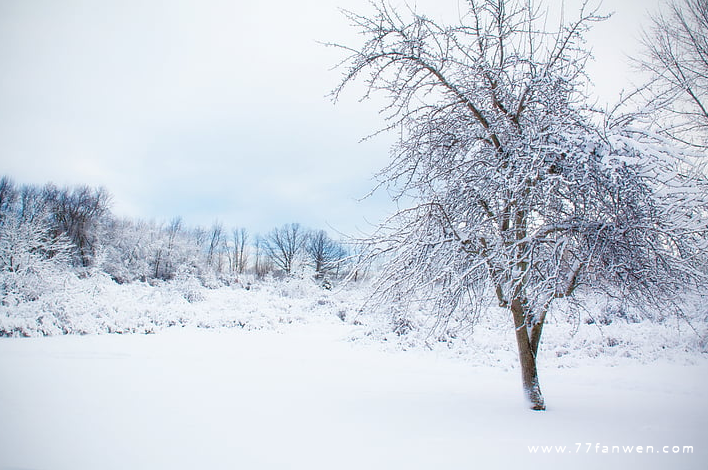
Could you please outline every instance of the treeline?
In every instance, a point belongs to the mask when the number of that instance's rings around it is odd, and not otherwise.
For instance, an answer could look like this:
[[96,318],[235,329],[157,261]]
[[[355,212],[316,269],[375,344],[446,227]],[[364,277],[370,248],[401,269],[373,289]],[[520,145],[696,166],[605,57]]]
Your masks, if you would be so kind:
[[81,277],[103,272],[119,283],[165,281],[181,277],[197,278],[206,287],[238,283],[245,276],[260,278],[270,275],[284,277],[299,274],[310,275],[326,286],[350,272],[350,253],[344,243],[331,239],[324,230],[310,230],[296,223],[287,224],[264,235],[252,235],[244,228],[227,229],[217,221],[211,228],[187,227],[179,216],[168,223],[118,218],[110,211],[111,195],[104,189],[85,186],[59,188],[52,184],[42,186],[17,185],[7,176],[0,178],[0,272],[2,276],[0,287],[4,299],[10,296],[33,297],[47,278],[69,269]]

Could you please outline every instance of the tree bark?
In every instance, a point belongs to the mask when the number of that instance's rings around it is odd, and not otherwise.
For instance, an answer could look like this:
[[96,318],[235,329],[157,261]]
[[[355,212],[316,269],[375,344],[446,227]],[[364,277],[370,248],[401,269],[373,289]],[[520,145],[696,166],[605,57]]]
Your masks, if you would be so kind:
[[534,323],[530,330],[530,339],[531,349],[535,359],[537,357],[538,349],[539,345],[544,322],[543,319]]
[[536,352],[540,338],[540,327],[539,327],[532,343],[526,323],[524,303],[520,299],[514,299],[511,303],[511,309],[514,321],[516,337],[522,375],[522,382],[525,395],[533,410],[546,410],[544,399],[540,388],[536,363]]

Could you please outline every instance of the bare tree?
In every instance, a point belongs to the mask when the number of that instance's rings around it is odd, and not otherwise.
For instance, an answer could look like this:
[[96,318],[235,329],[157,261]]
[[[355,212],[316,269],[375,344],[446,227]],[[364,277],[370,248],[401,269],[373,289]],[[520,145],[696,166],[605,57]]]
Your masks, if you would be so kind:
[[263,237],[257,236],[255,240],[254,247],[254,270],[255,274],[258,278],[262,278],[271,271],[272,266],[270,264],[269,259],[264,255],[265,247],[267,243]]
[[207,250],[207,267],[214,268],[218,271],[220,271],[221,265],[221,256],[220,249],[223,239],[223,226],[220,222],[216,221],[213,225],[208,237],[209,243]]
[[233,271],[242,274],[246,271],[247,259],[246,247],[248,239],[248,231],[244,228],[239,229],[234,229],[232,233],[233,251]]
[[18,197],[18,192],[13,181],[8,176],[3,176],[0,180],[0,225],[2,225],[6,216],[11,213]]
[[74,262],[80,266],[87,267],[91,265],[99,243],[99,229],[101,218],[109,212],[110,194],[103,188],[93,189],[86,186],[82,186],[71,189],[67,188],[60,189],[48,184],[44,189],[42,197],[50,204],[52,212],[53,222],[56,232],[56,236],[64,235],[71,241],[75,249]]
[[556,299],[573,296],[579,288],[623,289],[623,294],[670,299],[681,287],[706,283],[698,267],[705,258],[707,229],[703,219],[708,209],[705,177],[647,132],[611,123],[587,107],[585,64],[590,54],[583,48],[583,34],[603,16],[583,6],[572,21],[565,21],[552,31],[547,30],[547,12],[538,2],[522,0],[470,0],[457,25],[442,25],[414,11],[400,12],[381,1],[370,16],[345,13],[366,41],[359,47],[338,46],[347,52],[345,77],[334,93],[335,101],[345,86],[360,78],[367,85],[365,97],[381,92],[388,100],[383,112],[399,135],[390,165],[381,172],[381,184],[395,190],[402,209],[382,226],[370,242],[369,257],[383,256],[388,260],[377,280],[375,296],[380,302],[427,302],[443,324],[458,316],[462,321],[489,292],[508,311],[515,333],[525,394],[534,410],[546,409],[538,378],[537,358],[547,312]]
[[290,275],[294,268],[298,259],[302,254],[307,238],[307,232],[297,223],[285,224],[280,228],[274,228],[264,239],[264,247],[265,251],[272,260],[285,274]]
[[636,60],[641,69],[650,73],[651,82],[645,91],[649,109],[654,112],[662,132],[667,136],[704,149],[708,148],[708,0],[672,0],[664,11],[653,14],[651,27],[643,33],[644,55]]
[[331,239],[324,230],[313,232],[308,239],[306,246],[306,250],[315,272],[316,279],[322,279],[329,273],[337,270],[346,255],[344,248],[338,243]]

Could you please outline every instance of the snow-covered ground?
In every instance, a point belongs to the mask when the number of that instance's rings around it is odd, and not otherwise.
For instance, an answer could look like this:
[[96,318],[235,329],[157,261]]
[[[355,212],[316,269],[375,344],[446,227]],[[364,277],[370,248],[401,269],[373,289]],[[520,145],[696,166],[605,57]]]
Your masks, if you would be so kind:
[[[469,341],[426,342],[423,335],[398,335],[383,331],[383,323],[361,317],[336,293],[312,291],[300,285],[274,285],[247,290],[222,289],[202,292],[201,300],[185,303],[172,299],[182,321],[170,328],[167,320],[152,334],[71,335],[29,338],[0,338],[0,470],[167,469],[373,469],[482,468],[637,468],[705,468],[708,463],[708,360],[694,347],[680,347],[675,337],[688,334],[665,326],[616,322],[601,329],[582,323],[573,336],[560,325],[549,324],[541,365],[541,379],[548,406],[547,412],[530,412],[523,401],[513,347],[505,328],[481,324]],[[129,305],[146,318],[164,318],[149,307],[154,296],[164,304],[167,291],[134,288],[131,302],[106,285],[95,291],[118,306]],[[122,311],[113,316],[128,315],[110,325],[123,327],[135,319]],[[110,315],[98,316],[85,325],[106,324]],[[648,346],[656,335],[662,356]]]

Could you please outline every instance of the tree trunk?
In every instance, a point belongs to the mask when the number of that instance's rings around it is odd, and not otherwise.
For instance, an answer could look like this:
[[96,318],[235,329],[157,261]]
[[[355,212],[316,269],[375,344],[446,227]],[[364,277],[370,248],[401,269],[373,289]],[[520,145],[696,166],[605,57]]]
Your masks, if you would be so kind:
[[530,338],[526,323],[524,303],[519,299],[514,299],[511,303],[511,310],[513,315],[522,376],[522,381],[524,392],[531,405],[531,409],[536,410],[545,410],[545,405],[539,383],[536,362],[536,352],[540,339],[541,324],[534,327],[534,342]]
[[538,349],[545,318],[545,314],[541,316],[541,320],[533,324],[532,328],[530,330],[530,339],[531,349],[534,357],[537,357]]

